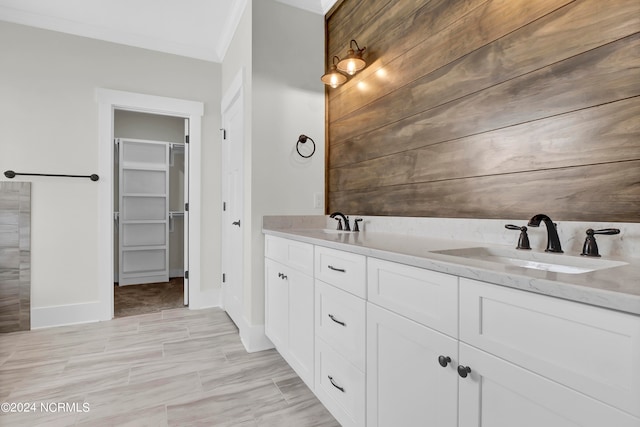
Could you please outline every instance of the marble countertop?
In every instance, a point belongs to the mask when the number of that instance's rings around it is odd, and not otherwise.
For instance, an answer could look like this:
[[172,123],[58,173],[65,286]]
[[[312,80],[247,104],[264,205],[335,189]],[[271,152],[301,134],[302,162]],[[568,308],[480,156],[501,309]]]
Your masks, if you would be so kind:
[[[495,284],[640,315],[640,259],[630,258],[608,258],[604,261],[619,261],[625,265],[577,274],[560,273],[533,269],[475,259],[458,257],[434,252],[455,249],[485,247],[512,250],[513,246],[490,244],[458,240],[434,239],[403,234],[364,231],[356,233],[340,232],[318,228],[273,227],[265,226],[262,231],[267,234],[364,255]],[[577,258],[573,255],[561,254],[552,254],[559,257],[559,264],[567,257]],[[599,259],[592,258],[593,262],[598,263]],[[577,256],[582,260],[586,258]]]

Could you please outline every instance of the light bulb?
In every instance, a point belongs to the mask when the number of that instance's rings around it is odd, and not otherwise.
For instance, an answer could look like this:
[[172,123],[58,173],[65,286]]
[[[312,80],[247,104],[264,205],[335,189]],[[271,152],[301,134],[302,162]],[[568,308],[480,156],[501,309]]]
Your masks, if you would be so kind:
[[356,66],[354,61],[350,60],[351,61],[348,61],[346,72],[350,75],[354,75],[356,72]]

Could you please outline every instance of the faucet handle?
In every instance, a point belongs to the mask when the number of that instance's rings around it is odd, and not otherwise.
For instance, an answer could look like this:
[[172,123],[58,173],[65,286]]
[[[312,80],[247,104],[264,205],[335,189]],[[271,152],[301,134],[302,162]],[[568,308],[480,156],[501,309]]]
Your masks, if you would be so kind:
[[521,231],[516,249],[529,250],[531,249],[529,239],[528,240],[527,227],[525,226],[518,226],[510,224],[506,224],[504,228],[512,230],[517,230]]
[[589,229],[587,230],[587,234],[596,234],[609,235],[613,235],[620,234],[620,230],[615,228],[608,228],[606,229],[595,230]]
[[337,230],[343,230],[343,228],[342,219],[340,218],[335,218],[338,222]]
[[359,232],[360,230],[358,224],[358,222],[360,222],[364,220],[361,218],[357,218],[354,220],[354,224],[353,231],[355,232]]
[[600,257],[600,256],[596,240],[594,236],[595,234],[610,235],[620,234],[620,229],[611,228],[606,229],[602,229],[598,230],[588,229],[586,231],[587,236],[583,245],[583,249],[581,255],[584,256]]

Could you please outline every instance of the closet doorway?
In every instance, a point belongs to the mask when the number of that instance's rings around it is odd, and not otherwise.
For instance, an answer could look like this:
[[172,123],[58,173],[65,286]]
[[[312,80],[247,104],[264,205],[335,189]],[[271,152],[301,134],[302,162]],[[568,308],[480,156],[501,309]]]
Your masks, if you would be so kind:
[[117,109],[114,112],[114,198],[114,318],[149,313],[188,305],[188,282],[185,278],[185,267],[188,263],[188,215],[186,211],[188,190],[188,119]]

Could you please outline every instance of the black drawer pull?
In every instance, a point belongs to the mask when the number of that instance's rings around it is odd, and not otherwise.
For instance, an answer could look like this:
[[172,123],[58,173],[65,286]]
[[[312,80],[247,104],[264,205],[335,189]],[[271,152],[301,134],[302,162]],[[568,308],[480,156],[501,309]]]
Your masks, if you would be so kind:
[[334,381],[332,376],[328,376],[328,378],[333,386],[339,390],[344,393],[345,391],[345,389],[344,388],[337,385]]
[[344,269],[333,267],[332,265],[328,265],[328,268],[334,271],[344,273],[347,271]]
[[284,274],[280,272],[278,273],[278,277],[284,280],[288,279],[286,278],[288,277]]
[[343,326],[346,326],[346,323],[336,319],[333,314],[328,314],[328,317],[334,322]]

